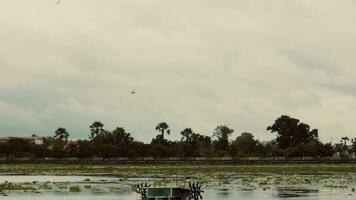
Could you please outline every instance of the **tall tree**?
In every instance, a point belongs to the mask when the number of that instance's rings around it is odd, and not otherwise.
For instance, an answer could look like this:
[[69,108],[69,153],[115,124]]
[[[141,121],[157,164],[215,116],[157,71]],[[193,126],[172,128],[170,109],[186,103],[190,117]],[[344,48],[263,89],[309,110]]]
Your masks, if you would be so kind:
[[115,147],[117,156],[129,156],[129,154],[130,148],[134,140],[130,133],[126,132],[124,128],[120,127],[118,127],[112,132],[113,144]]
[[192,137],[194,137],[194,133],[191,128],[186,128],[182,131],[181,132],[182,138],[181,140],[185,142],[190,143],[192,142],[194,138]]
[[231,147],[232,145],[232,152],[240,156],[251,156],[255,154],[256,154],[257,147],[258,141],[254,139],[254,136],[250,133],[248,133],[244,132],[233,141]]
[[68,141],[69,135],[69,134],[65,128],[59,127],[55,132],[54,139],[55,139],[57,143],[64,143]]
[[230,136],[234,131],[235,130],[231,129],[226,125],[218,125],[215,129],[213,135],[213,136],[218,138],[220,140],[224,140],[228,141]]
[[229,138],[234,131],[234,130],[230,128],[226,125],[218,125],[215,129],[212,135],[218,139],[215,142],[214,140],[215,151],[217,152],[218,156],[226,155],[229,148]]
[[169,136],[170,132],[169,126],[166,122],[162,122],[158,124],[155,129],[161,133],[161,137],[163,141],[164,139],[164,135],[166,132]]
[[282,116],[275,120],[274,124],[272,125],[267,127],[267,130],[272,132],[273,133],[277,133],[277,138],[276,140],[280,148],[284,149],[300,144],[305,144],[310,142],[314,140],[318,140],[318,131],[319,130],[315,129],[310,130],[310,126],[304,123],[300,123],[300,120],[293,118],[290,117],[286,115],[282,115]]
[[104,124],[99,121],[95,121],[91,126],[90,124],[90,130],[91,132],[89,137],[91,138],[89,139],[93,139],[97,136],[102,132],[104,131],[103,126],[104,128]]

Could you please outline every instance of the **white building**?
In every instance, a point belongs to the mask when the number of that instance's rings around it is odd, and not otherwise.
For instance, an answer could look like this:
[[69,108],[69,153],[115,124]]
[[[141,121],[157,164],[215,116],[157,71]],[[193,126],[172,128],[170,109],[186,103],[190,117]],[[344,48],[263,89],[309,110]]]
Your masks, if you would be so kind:
[[37,136],[23,137],[15,137],[9,136],[11,137],[0,137],[0,143],[7,143],[10,139],[14,138],[12,139],[20,139],[33,143],[37,145],[42,145],[44,142],[44,138],[42,137]]

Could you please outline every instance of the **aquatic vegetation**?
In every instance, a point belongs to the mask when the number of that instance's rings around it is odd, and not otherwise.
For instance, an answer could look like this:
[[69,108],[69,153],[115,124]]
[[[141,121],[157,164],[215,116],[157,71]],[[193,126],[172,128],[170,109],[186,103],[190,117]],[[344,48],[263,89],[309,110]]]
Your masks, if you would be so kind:
[[0,184],[0,191],[25,191],[25,192],[29,191],[33,191],[37,190],[37,188],[33,186],[25,184],[16,184],[9,182],[8,183],[7,181],[2,184]]
[[266,180],[262,180],[264,181],[261,181],[258,183],[260,186],[265,185],[269,185],[270,183]]
[[41,189],[48,190],[52,190],[53,188],[48,182],[46,183],[41,184],[39,188]]
[[81,190],[82,189],[78,186],[70,186],[69,189],[70,192],[80,192]]
[[[269,166],[213,166],[180,166],[166,165],[153,167],[148,165],[136,166],[82,166],[82,171],[74,165],[63,166],[62,169],[57,166],[53,169],[40,173],[30,164],[27,172],[21,174],[34,174],[33,179],[26,179],[22,180],[18,178],[18,182],[12,181],[10,177],[2,180],[11,180],[0,184],[0,195],[11,195],[29,192],[34,193],[62,195],[108,195],[108,194],[117,195],[133,194],[136,188],[136,183],[145,182],[159,186],[177,185],[186,188],[189,182],[197,181],[203,184],[203,188],[216,194],[225,195],[233,195],[237,192],[251,193],[258,192],[262,192],[265,194],[272,194],[279,198],[294,197],[301,197],[304,195],[312,195],[316,194],[307,190],[311,189],[320,191],[327,190],[347,191],[351,195],[356,195],[351,189],[356,187],[356,173],[341,171],[339,166],[333,165],[327,166],[321,165],[319,169],[313,165],[287,166],[273,166],[281,170],[277,173]],[[187,178],[186,182],[177,182],[173,179],[161,179],[153,181],[152,177],[157,175],[157,171],[160,171],[159,176],[164,177],[164,176],[171,177],[179,176]],[[14,174],[19,173],[24,170],[22,165],[13,165],[13,169],[7,172]],[[5,175],[0,175],[0,181]],[[56,176],[43,176],[52,174]],[[6,168],[0,165],[0,169]],[[12,165],[5,165],[10,168]],[[39,168],[44,167],[39,164]],[[332,171],[336,167],[336,172]],[[64,174],[66,178],[62,178]]]

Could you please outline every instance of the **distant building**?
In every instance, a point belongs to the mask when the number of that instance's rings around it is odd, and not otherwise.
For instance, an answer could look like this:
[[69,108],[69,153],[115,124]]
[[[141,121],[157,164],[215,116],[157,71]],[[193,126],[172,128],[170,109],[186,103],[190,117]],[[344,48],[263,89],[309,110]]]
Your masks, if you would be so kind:
[[8,142],[10,138],[8,137],[0,137],[0,144],[3,143],[7,143]]
[[44,143],[44,139],[43,137],[35,136],[31,136],[27,137],[0,137],[0,143],[6,143],[11,139],[21,139],[37,145],[42,145]]
[[[63,149],[77,148],[79,144],[77,141],[75,141],[69,140],[71,141],[67,141],[66,143],[63,143]],[[47,147],[49,150],[53,150],[54,148],[54,144],[52,144]]]

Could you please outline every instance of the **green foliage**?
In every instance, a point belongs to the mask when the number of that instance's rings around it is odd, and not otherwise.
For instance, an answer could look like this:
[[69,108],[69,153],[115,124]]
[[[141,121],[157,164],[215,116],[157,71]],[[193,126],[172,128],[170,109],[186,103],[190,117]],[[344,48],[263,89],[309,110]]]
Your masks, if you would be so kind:
[[293,147],[300,144],[305,144],[314,140],[318,140],[318,131],[319,130],[315,129],[310,130],[310,126],[304,123],[301,123],[299,119],[292,118],[286,115],[283,115],[276,120],[275,120],[274,124],[268,127],[267,126],[267,130],[272,132],[273,133],[277,133],[277,138],[276,140],[278,144],[281,149],[286,149],[290,147]]
[[347,141],[349,141],[349,138],[347,137],[342,137],[339,143],[335,144],[334,148],[335,152],[337,152],[341,158],[348,158],[351,153],[356,153],[356,151],[353,151],[353,145],[354,141],[352,139],[351,142],[352,142],[351,146],[349,146],[347,145]]
[[64,143],[68,141],[69,135],[69,134],[65,128],[59,127],[55,132],[54,139],[55,139],[57,143]]
[[93,124],[89,126],[90,130],[90,134],[89,137],[90,139],[94,139],[96,137],[102,132],[104,131],[103,126],[104,128],[104,123],[103,125],[100,121],[96,121],[94,122],[93,123]]
[[166,122],[162,122],[158,124],[155,129],[161,133],[161,137],[158,138],[162,138],[160,139],[164,140],[164,135],[166,132],[169,136],[170,132],[169,126]]
[[8,142],[7,149],[8,147],[8,152],[12,155],[16,157],[24,157],[29,156],[29,152],[31,148],[31,143],[23,139],[17,138],[10,138],[10,140]]
[[305,156],[312,157],[321,157],[332,156],[336,153],[344,158],[349,157],[352,153],[356,153],[356,138],[350,140],[348,137],[342,137],[340,142],[334,145],[328,143],[324,144],[319,141],[317,129],[310,130],[309,125],[302,123],[297,119],[284,115],[275,120],[275,123],[267,128],[273,133],[277,133],[277,138],[271,141],[263,142],[257,141],[252,133],[243,133],[237,137],[232,141],[229,140],[234,130],[225,125],[219,125],[213,130],[212,137],[194,132],[192,128],[186,128],[180,132],[182,138],[177,141],[170,141],[163,136],[171,132],[168,124],[164,122],[160,123],[155,127],[159,134],[149,143],[145,143],[137,141],[122,127],[118,127],[111,131],[104,129],[104,124],[99,121],[94,121],[90,127],[90,133],[89,140],[68,141],[69,135],[65,128],[58,128],[55,133],[54,137],[50,137],[44,138],[43,144],[37,145],[26,140],[17,138],[12,138],[6,143],[0,143],[0,157],[36,157],[40,158],[51,157],[59,158],[66,157],[77,157],[81,158],[98,157],[108,158],[121,157],[211,157],[234,156],[238,157],[261,156],[267,157],[272,156],[301,157]]
[[180,152],[179,156],[188,157],[211,156],[211,144],[212,146],[211,138],[194,132],[191,128],[187,128],[182,131],[181,132],[182,137],[180,142],[179,143],[179,147],[178,151]]
[[258,149],[259,141],[254,139],[254,136],[250,133],[243,133],[235,139],[236,140],[232,142],[231,147],[231,153],[236,156],[241,156],[258,155]]
[[235,130],[231,129],[226,125],[218,125],[215,129],[212,136],[217,138],[217,140],[213,142],[214,150],[216,156],[228,156],[229,144],[229,138],[234,131]]
[[[132,144],[134,140],[131,136],[131,134],[126,132],[124,128],[120,127],[118,127],[114,130],[112,132],[104,130],[102,125],[98,133],[93,134],[93,136],[91,140],[91,145],[95,148],[95,153],[94,151],[95,156],[108,157],[115,157],[126,156],[130,155],[130,149]],[[89,145],[82,142],[78,145],[84,145],[88,146]]]
[[70,192],[80,192],[81,190],[82,189],[78,186],[70,186],[69,189]]
[[284,154],[289,157],[301,157],[305,156],[318,157],[323,157],[332,156],[333,154],[333,150],[331,145],[329,144],[324,144],[319,141],[315,140],[308,143],[304,144],[303,143],[295,145],[295,146],[285,149],[285,153]]

